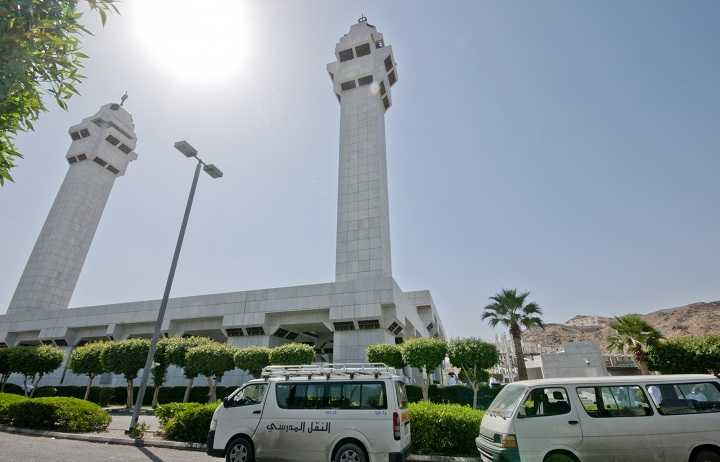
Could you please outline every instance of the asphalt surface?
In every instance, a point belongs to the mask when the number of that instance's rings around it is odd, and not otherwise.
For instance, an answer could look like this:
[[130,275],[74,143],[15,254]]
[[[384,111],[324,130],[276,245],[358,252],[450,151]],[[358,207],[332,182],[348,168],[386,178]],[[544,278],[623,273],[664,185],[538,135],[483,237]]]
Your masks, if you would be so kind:
[[0,433],[0,460],[4,462],[32,462],[36,461],[73,462],[115,461],[132,462],[219,462],[223,460],[211,457],[202,452],[178,450],[159,448],[126,446],[47,438],[4,433]]

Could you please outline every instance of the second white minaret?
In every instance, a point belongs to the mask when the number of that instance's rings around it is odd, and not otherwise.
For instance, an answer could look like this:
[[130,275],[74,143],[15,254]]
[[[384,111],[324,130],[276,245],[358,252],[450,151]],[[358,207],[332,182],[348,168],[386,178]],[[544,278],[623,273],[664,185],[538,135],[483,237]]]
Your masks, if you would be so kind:
[[391,47],[385,45],[383,35],[362,17],[338,42],[335,52],[337,60],[327,66],[341,110],[336,256],[336,281],[344,281],[366,277],[391,276],[391,256],[384,114],[392,105],[391,88],[397,81],[397,71]]
[[67,309],[101,217],[116,178],[124,174],[129,163],[137,158],[135,151],[136,139],[132,117],[121,105],[112,103],[102,106],[99,112],[68,129],[72,142],[66,156],[69,166],[67,173],[29,258],[16,290],[8,308],[8,313],[30,310],[54,310]]

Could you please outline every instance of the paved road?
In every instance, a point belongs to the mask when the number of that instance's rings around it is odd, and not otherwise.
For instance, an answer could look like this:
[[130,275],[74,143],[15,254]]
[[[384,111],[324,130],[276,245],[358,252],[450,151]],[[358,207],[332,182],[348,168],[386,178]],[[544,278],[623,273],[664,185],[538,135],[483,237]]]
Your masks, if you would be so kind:
[[223,459],[212,458],[202,452],[177,450],[158,448],[149,448],[84,442],[71,440],[53,439],[45,437],[37,437],[4,433],[0,433],[0,460],[5,461],[39,462],[51,460],[55,462],[93,462],[98,461],[151,462],[219,462]]

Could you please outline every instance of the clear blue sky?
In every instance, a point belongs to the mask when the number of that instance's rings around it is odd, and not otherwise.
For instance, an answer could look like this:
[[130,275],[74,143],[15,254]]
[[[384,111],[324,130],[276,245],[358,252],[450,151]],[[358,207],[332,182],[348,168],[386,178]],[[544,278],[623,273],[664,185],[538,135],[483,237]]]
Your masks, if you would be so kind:
[[[325,68],[337,40],[363,11],[394,47],[400,78],[387,119],[393,272],[403,290],[431,289],[450,336],[491,335],[491,330],[478,319],[488,297],[505,286],[528,290],[545,311],[546,321],[558,322],[580,313],[608,315],[637,312],[720,298],[720,5],[718,1],[551,2],[279,1],[242,2],[245,13],[236,16],[237,49],[225,46],[224,59],[234,62],[233,70],[219,74],[210,68],[197,79],[178,78],[178,63],[197,71],[198,50],[169,66],[154,53],[154,44],[136,31],[143,12],[139,0],[127,0],[105,29],[85,38],[88,78],[67,112],[54,108],[42,116],[35,133],[19,135],[18,144],[26,156],[15,171],[16,182],[0,189],[0,313],[5,309],[66,170],[67,128],[127,91],[139,138],[138,158],[115,186],[72,301],[73,306],[158,298],[161,294],[194,166],[171,148],[174,141],[186,138],[226,172],[221,182],[202,178],[173,293],[189,295],[331,281],[334,275],[339,111]],[[215,14],[208,8],[197,16]]]

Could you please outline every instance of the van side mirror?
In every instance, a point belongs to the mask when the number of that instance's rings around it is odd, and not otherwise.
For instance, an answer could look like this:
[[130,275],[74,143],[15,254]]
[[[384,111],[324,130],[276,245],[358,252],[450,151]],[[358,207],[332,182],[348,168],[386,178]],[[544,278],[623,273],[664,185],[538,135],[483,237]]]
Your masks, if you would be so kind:
[[518,411],[517,416],[518,419],[523,419],[527,417],[527,415],[526,410],[524,406],[521,406]]

